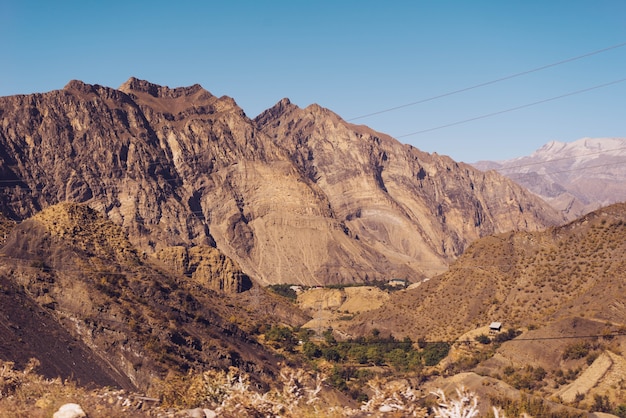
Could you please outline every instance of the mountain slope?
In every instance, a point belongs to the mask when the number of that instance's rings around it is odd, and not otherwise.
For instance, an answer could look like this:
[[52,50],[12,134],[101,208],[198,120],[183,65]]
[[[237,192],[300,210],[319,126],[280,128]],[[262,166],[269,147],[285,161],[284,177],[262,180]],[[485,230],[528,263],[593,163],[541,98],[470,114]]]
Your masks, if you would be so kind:
[[570,219],[574,219],[600,207],[619,202],[626,201],[626,138],[584,138],[570,143],[565,143],[554,141],[545,145],[529,156],[498,162],[481,161],[473,165],[482,170],[496,170],[540,196],[555,208],[565,213]]
[[[425,269],[428,276],[440,270],[440,265],[455,258],[463,252],[468,243],[481,236],[509,230],[535,230],[546,224],[553,224],[559,221],[558,216],[545,207],[544,203],[505,179],[492,173],[482,173],[465,164],[455,162],[447,157],[427,154],[368,128],[347,123],[337,115],[316,105],[301,109],[285,99],[256,118],[257,126],[285,149],[299,169],[325,193],[336,217],[343,221],[350,233],[366,245],[379,251],[387,257],[418,269]],[[398,271],[397,276],[407,277]]]
[[45,376],[75,377],[80,382],[144,390],[169,371],[184,373],[192,369],[237,367],[248,372],[260,383],[267,384],[278,370],[277,359],[251,337],[250,332],[259,325],[282,321],[295,325],[306,320],[287,304],[256,288],[255,297],[233,299],[213,291],[202,282],[169,272],[158,265],[158,261],[142,257],[127,239],[121,228],[84,205],[65,203],[48,208],[13,228],[0,250],[1,315],[3,324],[10,332],[0,345],[0,357],[23,364],[31,356],[40,358]]
[[398,293],[378,310],[362,314],[354,324],[355,332],[364,333],[363,326],[388,329],[401,336],[436,338],[455,338],[474,328],[498,321],[513,327],[562,321],[579,316],[598,322],[602,326],[607,323],[626,327],[626,312],[622,298],[626,275],[626,204],[616,204],[591,213],[566,225],[536,232],[513,232],[482,238],[473,243],[446,273],[423,283],[413,289]]
[[[63,90],[40,94],[0,98],[0,173],[4,182],[0,192],[0,210],[11,219],[23,220],[47,207],[64,201],[84,202],[126,230],[130,240],[143,254],[160,254],[172,263],[171,248],[214,247],[244,270],[246,275],[264,284],[275,283],[316,284],[384,280],[395,276],[415,280],[440,272],[477,237],[513,229],[535,230],[561,222],[560,216],[523,189],[495,173],[482,173],[448,158],[426,154],[363,127],[348,124],[332,112],[315,105],[303,110],[283,101],[253,121],[229,97],[215,97],[198,85],[172,89],[132,78],[117,90],[72,80]],[[236,284],[215,283],[215,288],[234,291],[247,289],[242,276]],[[195,261],[181,270],[191,274]]]

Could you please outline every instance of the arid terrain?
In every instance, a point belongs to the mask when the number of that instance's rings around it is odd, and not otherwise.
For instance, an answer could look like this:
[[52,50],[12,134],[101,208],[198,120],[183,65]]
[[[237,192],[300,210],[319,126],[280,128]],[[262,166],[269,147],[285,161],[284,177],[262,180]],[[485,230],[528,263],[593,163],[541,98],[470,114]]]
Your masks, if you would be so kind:
[[458,396],[472,391],[480,416],[626,416],[626,299],[626,203],[609,205],[571,220],[529,191],[494,171],[484,172],[442,156],[425,153],[368,128],[348,123],[332,112],[314,104],[302,110],[285,99],[252,120],[229,97],[215,97],[198,85],[172,89],[133,78],[117,89],[71,81],[62,91],[0,98],[0,330],[0,417],[49,417],[65,403],[80,403],[88,416],[289,416],[433,416],[441,404],[451,405]]

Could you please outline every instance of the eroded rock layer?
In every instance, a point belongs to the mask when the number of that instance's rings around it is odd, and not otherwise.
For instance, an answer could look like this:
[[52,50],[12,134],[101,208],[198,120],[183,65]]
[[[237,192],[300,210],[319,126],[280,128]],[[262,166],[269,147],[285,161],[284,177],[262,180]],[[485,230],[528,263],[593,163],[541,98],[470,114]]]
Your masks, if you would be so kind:
[[[132,78],[117,89],[71,81],[62,91],[0,98],[0,172],[3,182],[0,191],[0,211],[13,220],[23,220],[47,207],[65,201],[86,203],[126,230],[132,243],[147,256],[159,254],[172,261],[179,258],[170,249],[181,246],[186,264],[181,271],[205,282],[209,273],[231,272],[211,282],[209,287],[235,291],[245,289],[247,276],[263,284],[278,283],[322,284],[385,280],[395,276],[414,281],[441,271],[477,237],[510,230],[536,230],[562,221],[559,215],[540,200],[495,172],[484,173],[444,156],[424,153],[368,128],[347,123],[330,111],[314,104],[302,110],[285,99],[252,121],[230,97],[215,97],[198,85],[173,89]],[[223,267],[204,268],[207,259],[216,259]]]

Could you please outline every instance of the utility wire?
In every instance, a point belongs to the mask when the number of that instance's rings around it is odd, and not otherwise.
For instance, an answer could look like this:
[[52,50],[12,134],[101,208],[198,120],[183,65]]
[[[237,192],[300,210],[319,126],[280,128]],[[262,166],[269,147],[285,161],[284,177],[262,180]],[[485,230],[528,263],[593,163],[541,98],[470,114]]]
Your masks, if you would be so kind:
[[468,87],[452,91],[420,100],[367,114],[347,119],[347,121],[352,121],[361,119],[376,115],[385,113],[412,106],[468,91],[504,81],[543,70],[598,54],[614,49],[626,46],[626,42],[621,43],[574,57],[559,61],[539,67],[517,73]]
[[617,80],[583,89],[571,92],[534,102],[490,113],[442,125],[435,127],[397,136],[394,138],[402,138],[429,132],[474,121],[491,117],[541,104],[590,91],[617,84],[626,81],[626,78],[622,78]]

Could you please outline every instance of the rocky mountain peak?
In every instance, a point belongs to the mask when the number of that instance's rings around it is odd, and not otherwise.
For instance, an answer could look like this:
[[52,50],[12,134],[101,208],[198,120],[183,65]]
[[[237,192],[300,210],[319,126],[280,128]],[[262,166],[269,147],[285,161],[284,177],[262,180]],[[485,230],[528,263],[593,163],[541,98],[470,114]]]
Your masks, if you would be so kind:
[[273,106],[259,114],[255,119],[255,121],[258,125],[262,126],[273,121],[278,119],[285,115],[300,109],[297,105],[291,103],[291,101],[287,98],[283,98]]
[[556,141],[548,142],[530,155],[503,161],[482,161],[473,165],[482,170],[495,169],[540,196],[555,208],[562,211],[570,220],[603,206],[626,200],[626,172],[624,162],[626,154],[626,138],[582,138],[569,143]]
[[96,88],[96,86],[85,83],[83,81],[79,80],[72,80],[66,84],[63,89],[66,90],[72,90],[79,91],[85,93],[91,93],[95,92]]
[[154,110],[159,113],[176,115],[181,113],[183,118],[191,114],[210,114],[216,112],[229,113],[245,118],[245,114],[232,97],[224,96],[218,98],[205,89],[199,83],[191,86],[171,88],[167,86],[162,86],[132,77],[119,87],[119,91],[126,93],[136,101],[150,115]]
[[154,97],[167,98],[177,98],[185,96],[191,96],[200,92],[211,94],[204,89],[200,84],[196,84],[186,87],[171,88],[167,86],[162,86],[143,80],[138,79],[133,76],[119,87],[119,90],[126,93],[139,92],[147,93]]

